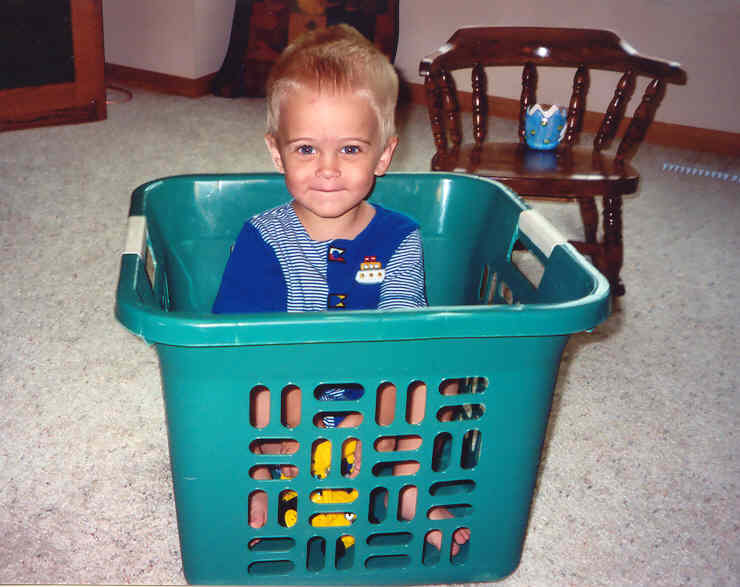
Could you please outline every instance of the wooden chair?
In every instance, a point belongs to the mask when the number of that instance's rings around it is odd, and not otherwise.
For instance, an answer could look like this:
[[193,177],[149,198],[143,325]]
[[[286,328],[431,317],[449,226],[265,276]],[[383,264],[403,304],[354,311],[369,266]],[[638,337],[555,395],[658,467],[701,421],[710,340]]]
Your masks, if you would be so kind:
[[[624,287],[619,277],[623,256],[621,207],[623,195],[636,192],[640,175],[629,162],[643,139],[664,94],[666,83],[686,84],[686,74],[677,64],[641,56],[610,31],[579,29],[507,27],[471,27],[458,30],[441,48],[421,61],[420,74],[425,77],[427,102],[436,151],[431,164],[432,170],[472,173],[499,180],[524,197],[543,197],[578,201],[585,232],[584,241],[573,242],[577,249],[591,257],[594,263],[608,278],[614,295],[624,295]],[[575,69],[564,137],[555,151],[538,151],[528,148],[525,142],[525,114],[528,107],[536,103],[537,66],[565,67]],[[488,107],[486,66],[523,66],[521,97],[518,108],[519,118],[518,142],[486,142]],[[590,70],[606,70],[622,74],[590,148],[576,146],[586,110]],[[451,71],[472,68],[472,142],[463,145],[458,95]],[[605,153],[617,135],[638,76],[647,76],[652,79],[633,115],[613,155]],[[603,241],[597,242],[598,211],[595,199],[602,196]]]

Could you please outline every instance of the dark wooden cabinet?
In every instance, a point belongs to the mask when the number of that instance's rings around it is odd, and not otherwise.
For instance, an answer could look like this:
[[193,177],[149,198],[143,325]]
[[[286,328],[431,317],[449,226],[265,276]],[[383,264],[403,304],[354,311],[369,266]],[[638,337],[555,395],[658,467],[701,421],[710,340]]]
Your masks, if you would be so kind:
[[22,0],[3,1],[0,29],[0,54],[0,131],[40,126],[94,121],[106,118],[102,16],[102,0],[36,0],[29,2]]
[[264,96],[266,81],[270,70],[287,44],[306,31],[342,23],[351,24],[369,39],[394,62],[398,39],[398,24],[399,0],[332,0],[328,2],[316,2],[288,0],[236,0],[229,48],[222,67],[213,81],[212,88],[215,94],[226,97],[251,96]]

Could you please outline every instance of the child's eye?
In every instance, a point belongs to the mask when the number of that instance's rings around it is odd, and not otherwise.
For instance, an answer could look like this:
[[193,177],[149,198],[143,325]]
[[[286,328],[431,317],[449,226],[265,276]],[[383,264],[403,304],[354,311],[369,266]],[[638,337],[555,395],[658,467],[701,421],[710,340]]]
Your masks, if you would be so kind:
[[342,153],[351,155],[354,154],[359,154],[361,151],[361,147],[357,145],[346,145],[341,149]]
[[312,146],[307,144],[302,144],[304,145],[299,145],[296,149],[297,152],[302,155],[309,155],[314,154],[315,150]]

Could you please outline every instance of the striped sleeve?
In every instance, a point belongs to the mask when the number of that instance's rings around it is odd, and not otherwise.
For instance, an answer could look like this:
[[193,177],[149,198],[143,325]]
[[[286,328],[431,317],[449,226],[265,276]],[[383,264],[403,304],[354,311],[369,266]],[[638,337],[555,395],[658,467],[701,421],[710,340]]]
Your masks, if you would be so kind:
[[255,227],[264,240],[274,252],[280,265],[286,284],[287,295],[286,308],[287,312],[318,311],[326,310],[328,290],[326,265],[327,243],[312,241],[295,215],[289,203],[252,218]]
[[428,304],[426,296],[423,251],[420,233],[418,229],[410,233],[401,243],[389,260],[386,269],[386,277],[381,285],[380,298],[378,309],[385,310],[390,309],[413,308],[426,307]]

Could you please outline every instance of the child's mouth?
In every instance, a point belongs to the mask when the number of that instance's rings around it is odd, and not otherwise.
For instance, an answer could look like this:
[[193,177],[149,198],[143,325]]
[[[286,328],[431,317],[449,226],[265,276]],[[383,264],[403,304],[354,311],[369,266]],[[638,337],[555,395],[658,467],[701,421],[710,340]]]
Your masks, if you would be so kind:
[[342,188],[338,187],[327,188],[325,187],[315,187],[314,190],[315,191],[322,193],[329,194],[336,193],[342,191]]

